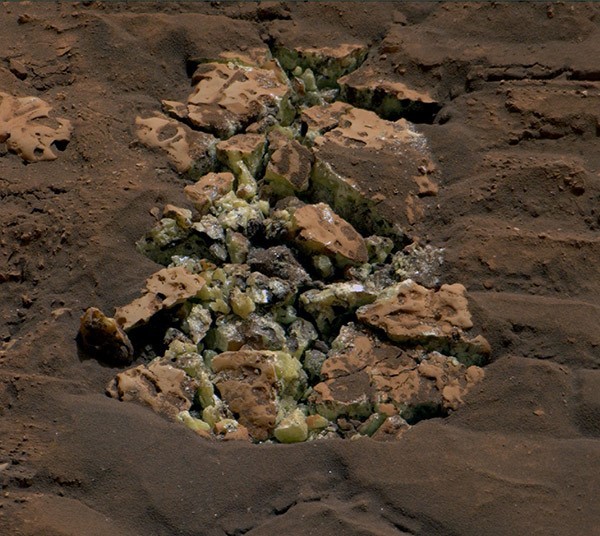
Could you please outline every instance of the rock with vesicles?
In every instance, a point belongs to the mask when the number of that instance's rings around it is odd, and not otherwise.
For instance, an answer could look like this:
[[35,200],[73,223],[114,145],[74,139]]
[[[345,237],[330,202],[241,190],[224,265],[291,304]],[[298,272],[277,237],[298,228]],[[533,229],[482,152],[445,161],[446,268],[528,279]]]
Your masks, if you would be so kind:
[[147,323],[154,315],[163,310],[171,308],[182,303],[186,300],[197,295],[205,284],[204,278],[189,272],[183,267],[174,267],[172,268],[165,268],[154,274],[147,280],[142,296],[129,304],[118,308],[115,313],[115,319],[121,328],[126,331]]
[[149,407],[155,411],[172,419],[176,419],[180,412],[189,410],[197,388],[197,382],[189,377],[184,371],[162,363],[157,359],[146,365],[141,365],[118,374],[115,379],[111,381],[107,387],[107,392],[111,397],[123,401],[136,402]]
[[409,279],[386,289],[373,303],[357,309],[357,318],[365,324],[384,333],[387,338],[394,342],[415,345],[422,345],[429,349],[449,353],[467,365],[485,363],[490,351],[489,343],[481,336],[469,339],[464,332],[473,326],[464,287],[460,284],[444,285],[438,290],[427,289]]
[[[373,413],[398,414],[409,422],[415,422],[424,418],[444,415],[460,406],[468,390],[483,378],[483,370],[476,366],[467,367],[452,357],[435,352],[427,352],[421,349],[411,349],[401,348],[381,340],[371,333],[347,324],[342,328],[321,368],[322,382],[316,385],[310,399],[318,413],[332,420],[340,416],[355,418],[369,418]],[[376,433],[372,423],[369,435]]]

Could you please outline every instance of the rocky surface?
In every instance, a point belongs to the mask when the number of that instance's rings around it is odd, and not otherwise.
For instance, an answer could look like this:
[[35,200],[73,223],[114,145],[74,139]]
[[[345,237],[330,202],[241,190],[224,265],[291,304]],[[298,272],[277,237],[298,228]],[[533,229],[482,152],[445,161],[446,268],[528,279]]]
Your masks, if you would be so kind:
[[[599,164],[592,102],[597,98],[598,7],[574,3],[368,3],[213,3],[94,3],[60,4],[8,2],[1,6],[3,59],[0,63],[0,90],[15,97],[37,96],[53,107],[52,113],[73,123],[71,142],[57,159],[24,166],[21,158],[0,146],[0,436],[0,532],[14,535],[73,534],[348,534],[480,535],[533,534],[589,536],[598,528],[598,460],[598,271],[597,208]],[[494,349],[484,378],[464,398],[465,404],[446,418],[423,420],[405,431],[400,416],[389,417],[371,438],[394,438],[386,445],[367,439],[305,442],[289,445],[210,442],[178,422],[167,421],[146,407],[102,396],[107,381],[123,371],[78,354],[73,339],[84,309],[91,304],[106,312],[139,296],[140,283],[161,267],[133,250],[166,203],[191,210],[182,189],[189,181],[176,175],[166,158],[135,143],[135,117],[152,117],[163,98],[184,101],[190,92],[189,75],[199,62],[228,53],[259,63],[274,39],[291,47],[361,43],[370,48],[364,63],[385,78],[428,93],[443,107],[431,122],[412,119],[427,138],[438,168],[433,178],[439,189],[437,196],[419,198],[425,217],[409,231],[424,246],[445,250],[438,283],[415,282],[429,287],[457,281],[466,286],[473,320]],[[403,170],[373,155],[374,187],[389,199],[389,211],[404,216],[404,195],[393,196]],[[309,435],[324,422],[316,415],[307,420]],[[224,423],[222,436],[245,432]],[[315,342],[314,361],[327,349]],[[340,423],[352,433],[353,422]]]

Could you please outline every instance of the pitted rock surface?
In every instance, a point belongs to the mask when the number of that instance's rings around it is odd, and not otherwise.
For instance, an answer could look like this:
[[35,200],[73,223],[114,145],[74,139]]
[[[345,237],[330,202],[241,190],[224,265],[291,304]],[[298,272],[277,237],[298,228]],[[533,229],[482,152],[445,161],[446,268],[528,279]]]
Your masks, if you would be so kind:
[[212,362],[212,369],[217,375],[215,384],[222,398],[228,405],[231,411],[239,418],[239,422],[247,428],[252,438],[259,441],[268,439],[275,426],[277,413],[276,398],[276,375],[272,352],[267,352],[245,350],[234,352],[224,352],[215,357]]
[[118,374],[115,379],[111,381],[107,387],[107,392],[111,397],[124,401],[134,401],[150,407],[156,412],[173,419],[182,411],[190,410],[197,387],[196,382],[186,375],[184,371],[171,366],[162,364],[156,360],[146,365],[141,365]]
[[57,145],[66,146],[70,140],[72,132],[71,122],[67,119],[57,118],[52,120],[58,125],[54,127],[46,125],[43,121],[48,118],[52,107],[46,102],[36,97],[14,97],[0,91],[0,144],[5,143],[8,150],[18,155],[26,162],[35,162],[47,160],[54,160],[58,157],[55,151]]
[[314,205],[307,205],[296,210],[293,216],[293,231],[295,235],[295,240],[302,248],[311,253],[321,253],[333,258],[341,266],[349,264],[359,264],[367,262],[368,258],[367,249],[364,239],[349,223],[339,216],[325,202]]
[[142,296],[124,307],[117,308],[115,315],[115,320],[125,331],[146,323],[159,311],[173,307],[196,295],[204,285],[204,278],[189,272],[184,267],[174,267],[172,268],[165,268],[155,273],[147,280]]
[[446,349],[467,360],[471,350],[475,354],[489,354],[489,346],[484,338],[467,339],[464,332],[473,326],[464,287],[460,284],[444,285],[437,291],[423,287],[408,279],[387,289],[374,303],[358,308],[357,318],[362,322],[372,327],[383,331],[391,341],[417,344],[433,344]]
[[476,366],[466,367],[453,358],[434,352],[428,353],[421,349],[404,349],[382,341],[373,334],[348,325],[343,327],[320,371],[324,381],[316,385],[310,399],[321,414],[333,419],[339,416],[366,417],[374,412],[396,413],[410,422],[420,417],[423,412],[438,414],[457,409],[468,389],[483,377],[483,370]]

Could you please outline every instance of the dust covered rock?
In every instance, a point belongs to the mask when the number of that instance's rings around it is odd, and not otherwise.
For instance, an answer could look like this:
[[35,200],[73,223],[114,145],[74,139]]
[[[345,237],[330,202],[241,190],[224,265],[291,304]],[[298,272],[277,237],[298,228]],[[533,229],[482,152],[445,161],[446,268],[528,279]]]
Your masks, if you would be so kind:
[[473,327],[464,288],[461,284],[444,285],[437,291],[425,288],[409,279],[386,289],[372,304],[361,307],[357,312],[357,318],[367,325],[380,330],[391,340],[398,343],[406,343],[423,345],[431,349],[450,352],[462,362],[469,364],[484,362],[490,351],[489,345],[483,337],[479,336],[473,339],[466,338],[465,331]]
[[126,331],[146,323],[158,312],[164,309],[168,309],[198,294],[204,285],[204,280],[199,276],[191,273],[182,267],[164,268],[151,276],[147,281],[142,296],[129,304],[118,308],[115,313],[115,319],[121,328]]
[[0,143],[5,143],[8,150],[18,155],[26,162],[36,162],[46,160],[53,160],[57,158],[56,149],[64,149],[70,140],[72,132],[71,121],[62,118],[50,119],[56,126],[49,126],[46,122],[50,116],[51,106],[46,102],[36,97],[14,97],[8,94],[0,92]]
[[79,331],[81,342],[86,351],[90,352],[98,359],[119,365],[126,365],[132,363],[134,350],[129,338],[115,319],[105,316],[99,309],[91,307],[87,309],[81,318]]

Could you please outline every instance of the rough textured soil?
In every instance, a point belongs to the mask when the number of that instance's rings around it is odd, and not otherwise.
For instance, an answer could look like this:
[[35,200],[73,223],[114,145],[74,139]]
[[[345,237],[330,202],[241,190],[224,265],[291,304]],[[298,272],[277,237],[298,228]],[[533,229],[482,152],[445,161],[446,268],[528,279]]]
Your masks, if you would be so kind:
[[[84,2],[80,4],[10,3],[0,4],[0,91],[17,96],[40,96],[73,125],[73,139],[57,160],[26,165],[14,153],[0,155],[0,533],[18,535],[270,535],[274,534],[365,535],[593,535],[599,531],[600,447],[600,151],[600,6],[593,4],[336,4],[208,3],[157,5]],[[467,286],[475,323],[494,348],[484,381],[467,396],[463,407],[448,418],[422,421],[395,443],[331,440],[289,446],[211,443],[137,405],[108,399],[102,391],[118,370],[79,357],[74,339],[82,310],[91,305],[109,311],[132,300],[156,265],[136,252],[134,242],[153,224],[152,208],[185,203],[181,181],[160,156],[134,143],[134,116],[156,110],[160,99],[184,99],[190,91],[186,59],[245,49],[271,41],[321,46],[355,42],[371,45],[366,64],[386,77],[429,92],[443,107],[433,120],[417,125],[428,138],[440,170],[440,188],[415,231],[423,242],[446,248],[443,281]],[[384,193],[394,185],[381,182]]]

